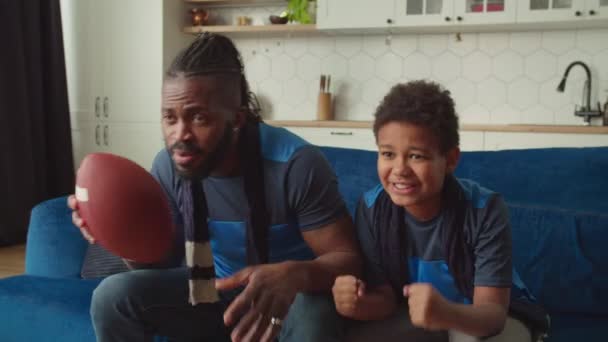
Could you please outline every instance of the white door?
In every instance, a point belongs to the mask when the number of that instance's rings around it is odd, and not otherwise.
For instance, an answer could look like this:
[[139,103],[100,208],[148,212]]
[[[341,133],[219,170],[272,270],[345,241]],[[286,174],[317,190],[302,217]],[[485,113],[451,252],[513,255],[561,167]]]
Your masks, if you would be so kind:
[[358,29],[375,28],[383,28],[388,27],[393,24],[395,11],[395,0],[318,0],[317,19],[317,27],[320,29],[347,29],[354,28]]
[[422,25],[426,26],[451,25],[455,24],[457,21],[454,15],[454,0],[397,0],[396,7],[396,26],[417,26]]
[[585,16],[585,9],[586,7],[585,0],[519,0],[517,7],[517,22],[534,22],[557,21],[562,21],[579,20]]
[[125,122],[158,122],[160,110],[160,95],[163,69],[163,41],[162,0],[104,0],[99,2],[104,3],[103,18],[104,16],[105,44],[102,52],[105,63],[105,90],[102,102],[104,116],[107,120]]
[[[458,22],[465,25],[473,24],[491,24],[514,23],[516,22],[516,0],[458,0],[455,4],[455,15]],[[461,17],[461,21],[457,19]]]
[[587,18],[592,19],[608,19],[608,0],[587,0],[587,4],[586,9]]
[[96,121],[101,115],[101,100],[103,96],[103,80],[104,62],[100,52],[104,42],[102,18],[99,14],[102,2],[91,0],[61,0],[63,38],[70,111],[73,126],[77,126],[77,121]]
[[[72,130],[72,140],[74,161],[76,170],[78,168],[83,158],[90,153],[101,152],[108,152],[107,140],[104,140],[104,124],[90,121],[79,121],[76,128]],[[107,138],[107,128],[105,132]]]

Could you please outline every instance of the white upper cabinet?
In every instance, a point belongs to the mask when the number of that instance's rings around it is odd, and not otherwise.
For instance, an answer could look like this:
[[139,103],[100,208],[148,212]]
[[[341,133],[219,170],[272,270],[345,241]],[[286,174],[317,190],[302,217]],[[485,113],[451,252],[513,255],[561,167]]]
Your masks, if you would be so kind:
[[163,146],[160,128],[160,108],[161,90],[164,66],[172,56],[192,39],[179,31],[183,25],[181,16],[185,11],[184,2],[169,0],[61,0],[65,51],[71,114],[74,157],[77,166],[85,155],[96,152],[108,152],[129,158],[149,169],[152,158]]
[[502,29],[519,28],[517,23],[531,23],[531,27],[542,28],[545,22],[547,28],[555,28],[556,23],[575,23],[576,27],[594,27],[608,24],[608,0],[375,0],[318,0],[317,27],[322,30],[367,31],[390,30],[401,31],[435,31],[444,29],[448,31],[458,30],[463,26],[468,26],[467,30],[491,30],[495,24]]
[[608,19],[608,0],[587,0],[587,14],[590,19]]
[[[517,4],[516,0],[460,0],[455,2],[454,15],[459,23],[466,25],[485,24],[495,24],[514,23],[516,20],[516,8]],[[459,16],[463,19],[458,20]]]
[[160,93],[163,71],[163,0],[62,0],[63,19],[71,115],[78,121],[159,122],[160,113]]
[[459,0],[455,1],[445,0],[397,0],[396,7],[397,11],[396,16],[396,25],[405,27],[423,25],[433,26],[448,25],[469,25],[510,23],[515,22],[516,12],[516,0]]
[[410,26],[429,25],[453,25],[456,20],[454,17],[454,1],[447,0],[396,0],[396,12],[395,17],[397,26],[402,26],[406,27]]
[[518,7],[518,21],[523,22],[570,21],[588,21],[604,19],[608,19],[608,0],[519,0]]
[[110,121],[133,122],[158,122],[160,118],[160,94],[163,72],[163,8],[162,1],[156,0],[105,0],[96,2],[104,4],[104,38],[102,55],[105,63],[104,82],[104,92],[102,102],[103,115]]
[[461,25],[481,25],[515,23],[517,12],[516,8],[518,0],[379,0],[375,1],[365,0],[318,0],[317,25],[318,29],[376,29],[430,27],[435,27]]
[[370,29],[387,28],[393,25],[395,12],[395,0],[389,0],[318,0],[317,17],[317,28],[322,29]]

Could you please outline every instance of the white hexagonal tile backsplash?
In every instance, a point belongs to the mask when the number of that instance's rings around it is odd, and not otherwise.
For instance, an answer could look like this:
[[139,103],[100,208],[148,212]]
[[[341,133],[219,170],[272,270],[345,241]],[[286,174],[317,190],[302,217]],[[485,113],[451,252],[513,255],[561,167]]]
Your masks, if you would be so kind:
[[554,55],[543,50],[540,50],[525,58],[525,75],[531,79],[537,82],[543,82],[551,78],[556,75],[557,71],[557,59]]
[[[234,40],[242,52],[249,81],[260,96],[266,118],[295,119],[310,119],[315,117],[320,74],[331,74],[336,118],[347,120],[373,120],[372,114],[380,100],[394,84],[416,79],[429,79],[440,83],[450,90],[455,101],[463,123],[481,123],[582,124],[582,119],[573,116],[574,106],[581,102],[584,73],[581,67],[572,70],[565,95],[555,90],[567,65],[576,60],[587,62],[593,74],[592,100],[606,101],[608,96],[608,29],[588,29],[580,30],[546,31],[503,33],[466,33],[459,37],[454,34],[395,34],[390,38],[386,35],[326,35],[320,34],[268,35],[262,34],[251,37],[235,36]],[[269,12],[258,9],[251,14],[268,16]]]

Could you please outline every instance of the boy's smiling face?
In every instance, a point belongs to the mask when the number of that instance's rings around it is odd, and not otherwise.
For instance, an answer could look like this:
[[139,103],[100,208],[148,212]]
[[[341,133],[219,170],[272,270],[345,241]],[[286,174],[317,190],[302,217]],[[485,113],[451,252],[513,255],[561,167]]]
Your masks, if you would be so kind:
[[453,148],[445,154],[441,152],[439,139],[429,128],[412,124],[405,122],[391,121],[382,126],[377,132],[377,141],[379,152],[377,165],[379,178],[385,190],[395,204],[404,208],[417,219],[423,221],[430,220],[438,214],[441,206],[441,197],[445,176],[453,172],[456,167],[459,156],[459,148]]

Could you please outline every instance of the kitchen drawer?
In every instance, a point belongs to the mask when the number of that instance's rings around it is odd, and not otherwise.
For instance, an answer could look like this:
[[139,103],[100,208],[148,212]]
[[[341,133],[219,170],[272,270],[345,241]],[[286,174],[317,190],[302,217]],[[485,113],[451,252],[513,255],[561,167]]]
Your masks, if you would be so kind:
[[461,131],[459,132],[460,138],[460,147],[461,151],[480,151],[484,150],[484,132]]
[[572,134],[550,133],[514,133],[492,132],[485,132],[485,150],[523,149],[530,148],[572,147],[583,147],[608,146],[608,134]]
[[320,146],[328,146],[359,149],[376,151],[375,139],[372,130],[367,128],[329,128],[307,127],[292,127],[286,126],[287,129],[303,138],[313,144]]

